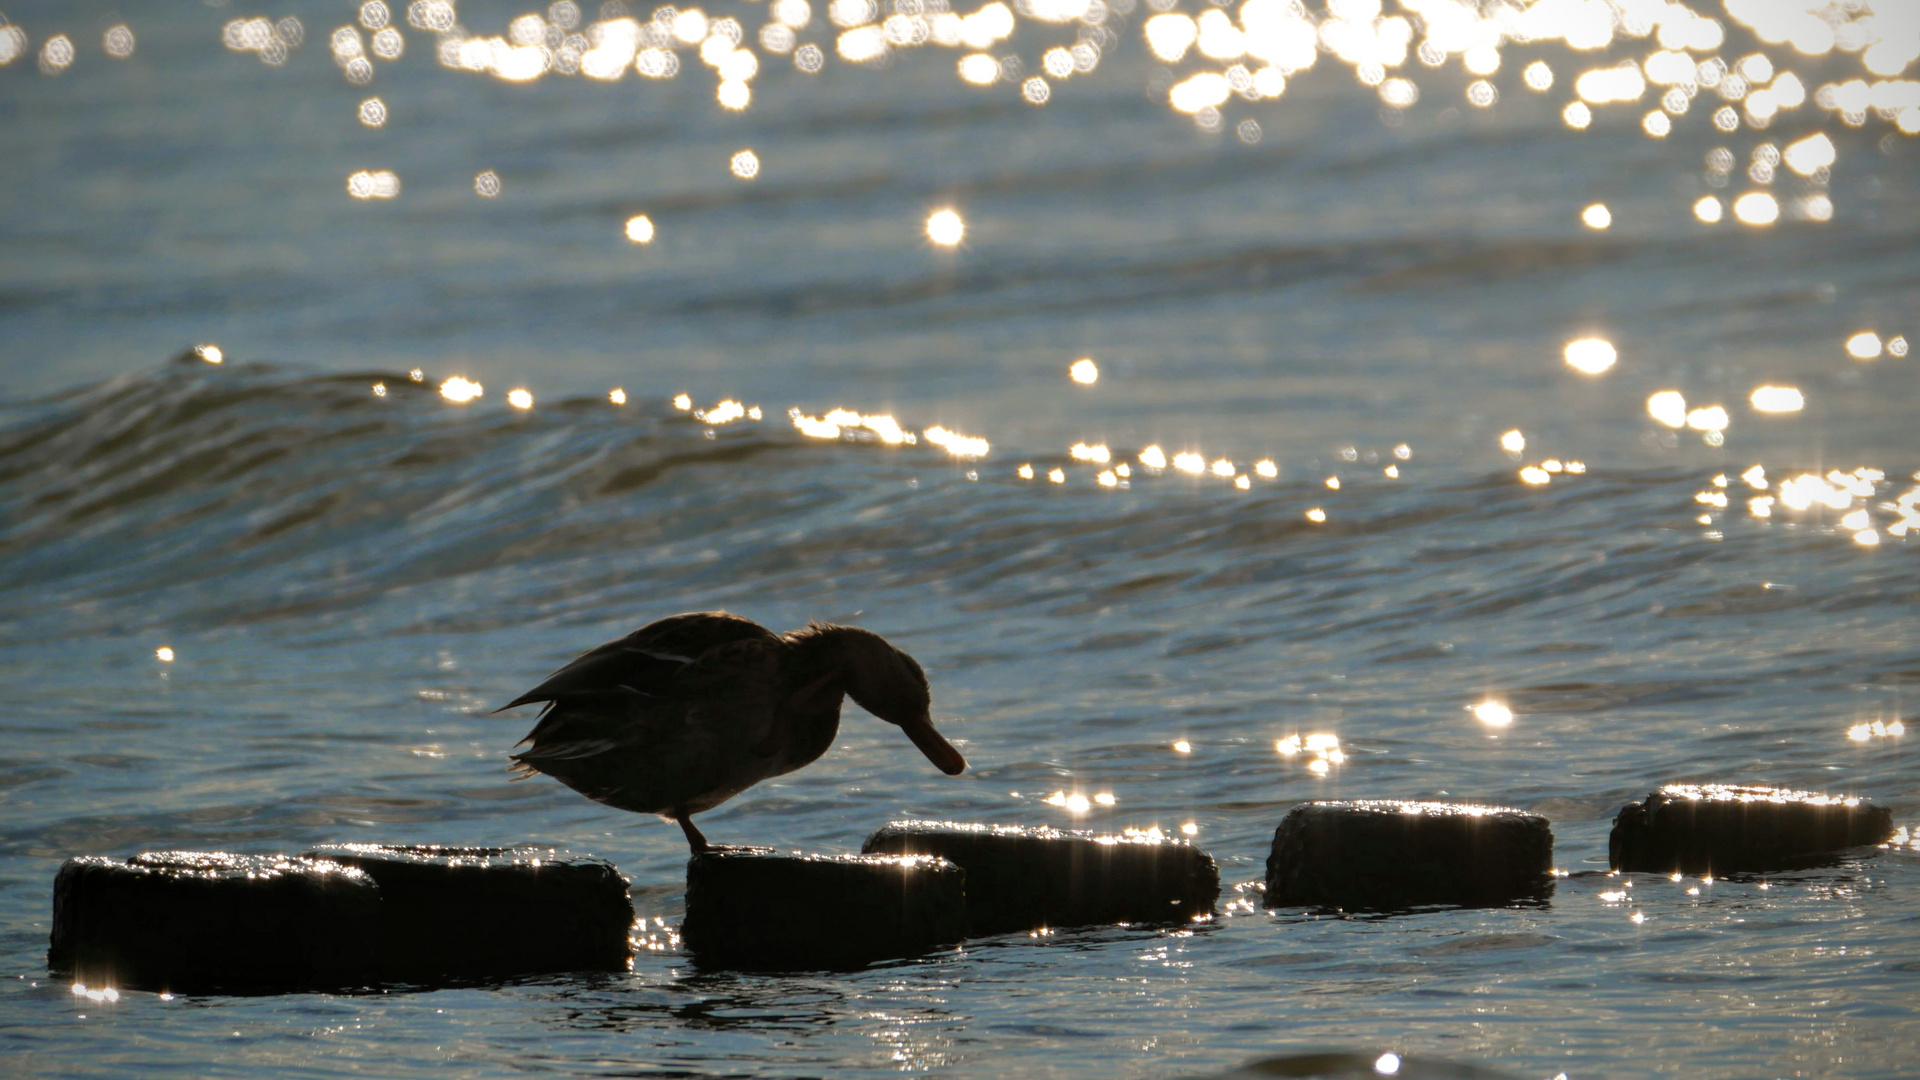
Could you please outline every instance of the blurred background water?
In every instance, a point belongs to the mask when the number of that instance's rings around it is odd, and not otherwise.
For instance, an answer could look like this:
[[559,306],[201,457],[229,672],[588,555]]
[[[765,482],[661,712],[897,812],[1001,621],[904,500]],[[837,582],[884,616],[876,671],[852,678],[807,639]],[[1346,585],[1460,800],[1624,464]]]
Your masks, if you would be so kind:
[[[1185,0],[720,4],[700,12],[563,4],[15,3],[0,34],[0,664],[9,704],[0,720],[0,1062],[24,1074],[333,1075],[1202,1075],[1257,1057],[1334,1050],[1362,1064],[1387,1051],[1525,1076],[1904,1076],[1920,1043],[1920,863],[1900,845],[1817,873],[1735,881],[1599,878],[1611,813],[1663,781],[1715,779],[1872,795],[1913,827],[1920,801],[1906,727],[1920,683],[1915,334],[1920,303],[1920,18],[1910,4],[1737,1],[1210,5]],[[817,618],[856,622],[892,637],[929,668],[937,717],[975,767],[950,779],[854,707],[827,758],[706,816],[714,841],[844,852],[896,815],[1186,832],[1219,858],[1229,887],[1211,924],[998,940],[853,975],[778,977],[697,972],[675,946],[685,848],[676,828],[595,805],[546,780],[508,784],[504,756],[531,719],[488,712],[585,647],[668,613],[721,606],[783,629]],[[45,975],[50,879],[64,857],[178,846],[277,852],[335,840],[558,843],[618,861],[644,915],[633,973],[358,996],[90,1000]],[[1267,839],[1290,804],[1319,797],[1452,797],[1514,804],[1553,818],[1563,881],[1547,907],[1357,919],[1258,909]]]

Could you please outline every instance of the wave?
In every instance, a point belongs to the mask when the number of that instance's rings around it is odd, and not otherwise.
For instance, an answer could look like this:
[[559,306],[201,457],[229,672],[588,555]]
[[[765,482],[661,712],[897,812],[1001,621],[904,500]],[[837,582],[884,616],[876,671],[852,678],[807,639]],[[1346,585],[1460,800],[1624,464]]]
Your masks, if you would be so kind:
[[[710,424],[665,402],[571,398],[524,409],[449,404],[429,381],[403,373],[315,374],[256,364],[211,366],[188,358],[12,409],[0,431],[0,578],[8,635],[102,633],[147,619],[177,626],[347,619],[381,601],[433,585],[448,602],[384,615],[387,628],[462,628],[658,607],[670,595],[709,605],[844,592],[883,595],[935,588],[963,618],[1020,610],[1090,622],[1066,648],[1151,649],[1172,657],[1244,652],[1261,642],[1350,639],[1375,658],[1432,657],[1430,642],[1490,621],[1525,618],[1556,629],[1534,644],[1578,645],[1613,621],[1642,624],[1651,603],[1666,621],[1771,618],[1788,612],[1910,604],[1920,598],[1920,576],[1904,561],[1866,581],[1854,572],[1852,545],[1831,530],[1731,521],[1712,543],[1692,521],[1698,477],[1681,470],[1597,471],[1538,490],[1498,474],[1349,482],[1338,494],[1309,481],[1263,482],[1249,493],[1190,476],[1136,474],[1129,490],[1100,490],[1068,459],[1030,458],[1038,469],[1078,470],[1067,486],[1017,479],[1011,461],[961,462],[932,447],[812,440],[781,421]],[[1242,610],[1232,634],[1181,632],[1182,615],[1195,603],[1228,603]],[[1807,585],[1780,590],[1721,580],[1726,566],[1792,567]],[[1127,611],[1139,626],[1107,625],[1112,612]],[[489,603],[453,602],[482,588]]]

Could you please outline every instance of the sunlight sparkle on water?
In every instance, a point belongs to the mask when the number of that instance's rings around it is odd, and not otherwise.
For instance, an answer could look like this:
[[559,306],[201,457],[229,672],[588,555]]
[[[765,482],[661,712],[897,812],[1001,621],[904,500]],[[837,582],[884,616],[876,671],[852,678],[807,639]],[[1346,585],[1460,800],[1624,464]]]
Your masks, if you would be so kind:
[[1871,331],[1861,331],[1849,337],[1845,343],[1846,352],[1853,358],[1861,361],[1877,359],[1882,354],[1883,344],[1879,336]]
[[[1561,46],[1586,65],[1561,79],[1546,59],[1532,58],[1511,79],[1537,94],[1570,84],[1560,118],[1572,130],[1587,130],[1608,110],[1637,112],[1644,137],[1663,140],[1688,121],[1729,133],[1766,128],[1790,113],[1857,128],[1884,121],[1897,135],[1920,135],[1920,83],[1902,77],[1920,54],[1920,37],[1908,23],[1871,5],[1760,1],[1552,0],[1489,7],[1452,0],[1410,0],[1392,15],[1374,0],[1333,0],[1327,5],[1257,0],[1180,12],[1173,0],[1152,0],[1132,36],[1150,57],[1174,70],[1152,95],[1208,132],[1235,131],[1248,146],[1260,142],[1263,123],[1243,114],[1283,95],[1289,82],[1325,56],[1377,96],[1387,123],[1431,94],[1411,60],[1430,70],[1459,65],[1469,106],[1489,109],[1499,104],[1508,45]],[[814,6],[806,0],[773,0],[757,32],[736,19],[662,6],[645,19],[614,2],[590,18],[571,0],[505,18],[503,32],[464,27],[451,0],[417,0],[404,6],[408,26],[431,35],[439,68],[517,82],[576,76],[599,82],[671,80],[696,59],[716,75],[715,107],[725,112],[748,108],[763,55],[790,55],[799,73],[822,72],[829,49],[844,61],[882,71],[924,47],[956,50],[953,72],[960,83],[1041,106],[1050,102],[1055,85],[1093,75],[1108,52],[1122,47],[1134,6],[1071,0],[1033,0],[1014,6],[995,0],[966,15],[939,3],[831,0],[823,5],[830,27],[814,42]],[[327,38],[333,60],[350,83],[363,86],[375,78],[374,63],[398,60],[407,44],[391,16],[399,8],[374,0]],[[225,47],[280,68],[305,37],[299,19],[230,19],[219,34]],[[1834,203],[1824,191],[1794,194],[1788,206],[1765,191],[1750,191],[1733,199],[1733,216],[1747,225],[1770,225],[1785,211],[1804,221],[1830,221]],[[1824,187],[1836,155],[1829,135],[1806,131],[1773,161]],[[1043,41],[1024,60],[1011,43],[1022,24],[1074,28],[1074,43]],[[1831,81],[1812,91],[1787,65],[1802,57],[1827,57],[1860,72],[1822,70]],[[57,33],[38,52],[43,73],[58,74],[76,59],[72,40]],[[1767,50],[1720,58],[1735,25],[1757,36]],[[23,32],[0,29],[0,65],[31,53]],[[115,25],[102,41],[110,57],[133,52],[132,30]],[[1694,204],[1699,221],[1719,221],[1719,199],[1708,195]],[[1612,214],[1594,203],[1582,217],[1591,228],[1606,228]],[[1691,109],[1709,91],[1720,101]]]
[[1082,358],[1072,363],[1069,368],[1069,376],[1073,382],[1083,385],[1093,385],[1098,381],[1100,372],[1097,363],[1091,358]]
[[1499,443],[1502,449],[1511,454],[1517,454],[1523,451],[1527,444],[1523,433],[1516,428],[1503,433],[1500,437]]
[[925,227],[926,234],[931,242],[941,247],[954,247],[961,243],[965,234],[965,223],[958,213],[950,208],[943,208],[932,213],[926,220]]
[[224,362],[224,352],[219,346],[211,344],[203,344],[195,347],[193,352],[205,362],[216,366]]
[[1879,720],[1868,723],[1862,723],[1851,726],[1847,732],[1847,739],[1856,742],[1868,742],[1876,738],[1897,738],[1905,734],[1904,724],[1898,720],[1889,723]]
[[988,86],[998,81],[1001,75],[1000,65],[992,56],[982,53],[974,53],[964,57],[958,62],[957,71],[962,81],[975,86]]
[[[1070,794],[1063,791],[1056,791],[1043,801],[1048,805],[1064,808],[1075,815],[1085,813],[1091,808],[1092,802],[1084,795],[1078,793]],[[1111,802],[1112,796],[1107,794],[1106,799]]]
[[483,388],[481,384],[459,376],[453,376],[443,382],[439,389],[441,396],[450,402],[459,403],[467,403],[483,396]]
[[1751,406],[1758,411],[1771,413],[1798,412],[1804,408],[1805,401],[1802,392],[1794,387],[1785,386],[1763,385],[1755,389],[1750,396]]
[[1168,461],[1162,449],[1156,445],[1150,445],[1141,451],[1138,457],[1139,462],[1144,466],[1151,469],[1163,469],[1167,467]]
[[609,391],[609,399],[612,404],[619,405],[625,405],[628,399],[626,393],[623,388],[616,387]]
[[956,457],[977,458],[985,456],[991,450],[987,439],[966,436],[937,425],[922,431],[922,437],[931,444],[943,447]]
[[1476,718],[1482,723],[1490,727],[1507,727],[1513,722],[1514,714],[1505,704],[1491,699],[1470,707]]
[[1177,753],[1184,754],[1190,754],[1193,748],[1191,743],[1188,740],[1182,739],[1175,741],[1172,745],[1173,750]]
[[163,645],[157,648],[155,654],[157,660],[164,663],[169,663],[175,660],[175,652],[171,647]]
[[655,236],[655,226],[648,216],[643,214],[629,218],[625,225],[625,234],[628,240],[637,244],[646,244],[651,243]]
[[1612,215],[1608,207],[1600,203],[1588,205],[1581,213],[1581,221],[1587,227],[1594,230],[1606,230],[1612,223]]
[[533,395],[527,390],[523,388],[516,388],[508,392],[507,401],[512,407],[523,410],[532,408],[534,402]]
[[1779,205],[1772,195],[1756,191],[1742,195],[1734,201],[1732,208],[1735,218],[1744,224],[1757,227],[1774,224],[1779,218]]
[[1686,416],[1686,427],[1705,432],[1723,432],[1730,423],[1729,415],[1723,407],[1716,405],[1689,410]]
[[1686,426],[1688,413],[1685,397],[1677,391],[1667,390],[1657,392],[1649,397],[1647,403],[1647,411],[1653,419],[1671,428],[1680,428]]
[[349,175],[346,184],[346,189],[351,197],[358,200],[386,200],[398,197],[401,190],[400,180],[395,173],[387,170],[362,170]]
[[1312,757],[1307,764],[1308,770],[1318,776],[1329,775],[1332,766],[1344,763],[1346,756],[1341,748],[1338,736],[1331,733],[1314,733],[1302,738],[1298,733],[1275,741],[1275,752],[1283,758],[1292,758],[1304,753]]
[[1818,133],[1787,145],[1782,154],[1783,160],[1792,171],[1803,177],[1811,177],[1822,168],[1830,168],[1837,161],[1837,151],[1831,139],[1823,133]]
[[738,400],[724,399],[709,410],[694,410],[695,417],[710,425],[721,426],[748,415],[748,411]]
[[1578,339],[1570,342],[1564,347],[1564,359],[1569,366],[1587,374],[1597,375],[1613,367],[1617,360],[1617,353],[1613,345],[1605,339],[1595,337]]
[[102,43],[103,50],[110,56],[116,59],[125,59],[134,53],[136,46],[136,39],[130,28],[124,24],[118,24],[105,31]]

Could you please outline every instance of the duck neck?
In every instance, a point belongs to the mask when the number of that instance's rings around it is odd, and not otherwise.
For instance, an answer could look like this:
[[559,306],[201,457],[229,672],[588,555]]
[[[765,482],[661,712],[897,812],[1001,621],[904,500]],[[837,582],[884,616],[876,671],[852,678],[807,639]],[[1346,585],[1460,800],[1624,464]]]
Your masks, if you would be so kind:
[[843,688],[850,685],[858,668],[862,648],[871,634],[854,628],[811,622],[807,627],[786,635],[802,680],[808,682],[831,673],[835,675]]
[[795,689],[809,686],[826,677],[832,677],[823,694],[816,694],[791,717],[792,735],[783,754],[792,769],[817,759],[829,749],[837,734],[842,706],[851,672],[847,628],[811,623],[804,629],[786,636],[792,651]]

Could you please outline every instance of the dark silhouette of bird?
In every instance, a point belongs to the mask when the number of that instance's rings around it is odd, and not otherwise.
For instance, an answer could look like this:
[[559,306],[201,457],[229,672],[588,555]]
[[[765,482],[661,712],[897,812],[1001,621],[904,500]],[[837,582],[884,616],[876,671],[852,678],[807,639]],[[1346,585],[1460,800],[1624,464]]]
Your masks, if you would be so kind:
[[583,654],[498,711],[543,701],[547,706],[513,758],[517,779],[543,773],[592,799],[631,812],[656,814],[679,823],[695,854],[710,848],[690,819],[761,781],[799,769],[824,755],[837,734],[843,697],[848,696],[876,717],[900,727],[927,758],[949,776],[963,772],[966,760],[931,725],[928,681],[918,662],[876,634],[856,627],[814,623],[783,636],[726,611],[666,617]]

